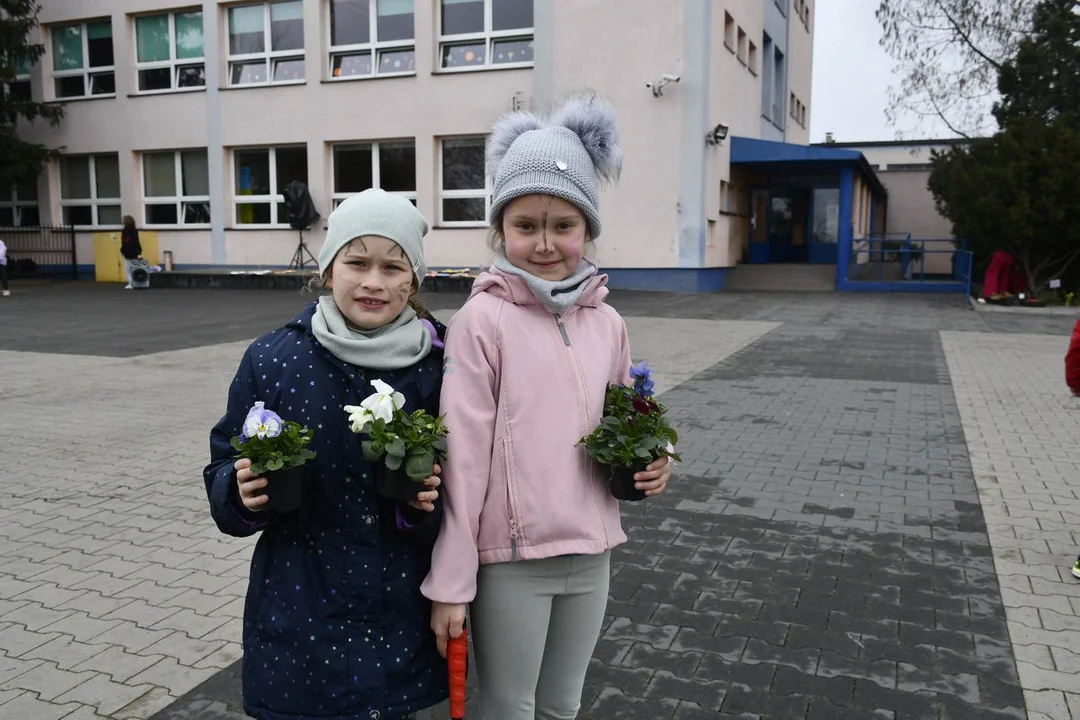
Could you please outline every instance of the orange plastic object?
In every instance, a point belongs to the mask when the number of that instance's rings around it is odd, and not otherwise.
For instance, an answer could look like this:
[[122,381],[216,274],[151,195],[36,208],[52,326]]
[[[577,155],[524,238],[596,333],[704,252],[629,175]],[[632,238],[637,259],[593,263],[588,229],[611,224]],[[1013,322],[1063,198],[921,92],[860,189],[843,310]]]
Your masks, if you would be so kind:
[[448,639],[447,658],[449,674],[449,688],[450,716],[451,720],[465,720],[466,688],[468,657],[467,653],[468,631],[464,627],[460,637]]

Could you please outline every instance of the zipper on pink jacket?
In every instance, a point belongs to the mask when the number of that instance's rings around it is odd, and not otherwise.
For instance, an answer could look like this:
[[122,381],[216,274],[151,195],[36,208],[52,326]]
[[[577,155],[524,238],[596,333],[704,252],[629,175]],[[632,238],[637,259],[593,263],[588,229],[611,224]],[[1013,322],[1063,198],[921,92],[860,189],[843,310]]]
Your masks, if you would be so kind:
[[565,326],[562,321],[560,315],[556,315],[557,324],[561,334],[564,343],[567,347],[571,347],[571,341]]
[[[561,315],[556,314],[555,318],[565,345],[570,348],[570,352],[574,359],[577,374],[582,391],[582,395],[586,400],[586,410],[588,405],[586,389],[584,385],[583,375],[580,364],[580,360],[572,346],[568,333],[562,321]],[[610,545],[610,538],[608,533],[601,506],[594,493],[593,498],[594,508],[600,521],[601,527],[604,534],[605,545]],[[513,536],[512,537],[512,552],[514,551]]]

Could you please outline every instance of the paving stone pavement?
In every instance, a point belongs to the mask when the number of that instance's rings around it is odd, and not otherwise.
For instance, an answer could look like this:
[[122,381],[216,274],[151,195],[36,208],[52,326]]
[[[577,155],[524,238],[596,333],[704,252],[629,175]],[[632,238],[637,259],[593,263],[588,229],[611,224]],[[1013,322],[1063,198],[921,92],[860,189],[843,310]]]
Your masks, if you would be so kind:
[[[1060,391],[1060,357],[1071,320],[973,313],[956,298],[783,294],[701,296],[613,293],[613,303],[627,316],[636,353],[658,367],[663,395],[682,431],[683,465],[667,496],[624,509],[630,542],[616,552],[608,618],[587,680],[582,719],[633,718],[1025,718],[1023,684],[1033,718],[1069,718],[1069,701],[1076,705],[1065,646],[1077,629],[1064,610],[1079,600],[1067,573],[1072,538],[1021,536],[1033,527],[1061,534],[1079,512],[1056,507],[1075,500],[1067,478],[1076,477],[1075,418]],[[84,285],[17,291],[12,304],[0,304],[0,423],[6,446],[0,469],[0,718],[127,718],[239,720],[239,623],[252,542],[219,535],[209,520],[199,474],[206,457],[206,432],[222,410],[225,389],[248,337],[278,325],[308,299],[287,293],[160,291],[135,294]],[[1045,540],[1045,558],[1023,544],[1013,566],[1003,564],[996,528],[1008,525],[1017,540]],[[1055,472],[1053,506],[1028,498],[1022,516],[1006,491],[1046,497]],[[1031,604],[1013,606],[1015,577],[1029,577]],[[462,299],[436,296],[430,302],[444,318]],[[983,491],[995,478],[1008,508]],[[440,706],[422,714],[421,720],[447,717]],[[1049,453],[1049,463],[1024,454],[1025,449]]]
[[1080,581],[1071,575],[1071,562],[1080,551],[1080,400],[1070,395],[1062,381],[1064,355],[1069,338],[1034,335],[1000,335],[950,332],[942,335],[1000,582],[1001,590],[1018,669],[1031,720],[1080,719]]

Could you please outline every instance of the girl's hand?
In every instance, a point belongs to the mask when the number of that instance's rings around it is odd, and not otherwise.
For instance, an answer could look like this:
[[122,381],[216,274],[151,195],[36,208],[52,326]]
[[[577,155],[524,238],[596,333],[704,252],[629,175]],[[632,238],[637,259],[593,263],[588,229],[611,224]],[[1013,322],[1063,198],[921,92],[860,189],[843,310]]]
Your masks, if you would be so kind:
[[432,602],[431,627],[436,636],[438,652],[445,658],[447,657],[447,647],[448,639],[460,637],[462,633],[466,614],[466,604],[453,604]]
[[270,499],[266,493],[259,493],[269,485],[266,478],[257,476],[249,470],[252,463],[251,459],[241,458],[233,465],[237,472],[237,481],[241,500],[245,508],[250,511],[257,512],[263,510],[263,506]]
[[647,466],[646,470],[635,474],[635,489],[644,490],[647,496],[659,495],[664,492],[671,475],[671,459],[665,456],[654,461]]
[[431,512],[435,510],[434,502],[440,496],[436,489],[441,485],[441,481],[438,476],[441,472],[441,468],[438,464],[434,464],[433,475],[424,481],[424,485],[431,489],[426,491],[418,492],[416,500],[406,502],[410,507],[426,512]]

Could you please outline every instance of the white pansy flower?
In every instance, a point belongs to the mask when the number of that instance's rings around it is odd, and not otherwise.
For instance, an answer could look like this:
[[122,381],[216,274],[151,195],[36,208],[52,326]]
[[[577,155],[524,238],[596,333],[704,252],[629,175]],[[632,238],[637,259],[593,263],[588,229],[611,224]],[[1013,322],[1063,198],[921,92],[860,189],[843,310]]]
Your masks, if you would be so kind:
[[385,422],[391,422],[395,411],[402,408],[406,402],[403,395],[381,380],[371,380],[371,385],[375,388],[376,392],[364,399],[360,407],[370,412],[374,419],[381,419]]
[[373,422],[374,418],[370,411],[360,406],[347,405],[343,408],[349,415],[349,419],[351,430],[355,433],[363,433],[368,426]]

